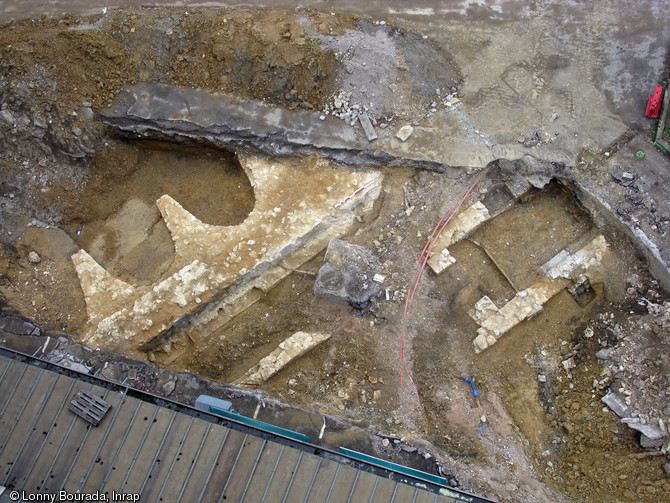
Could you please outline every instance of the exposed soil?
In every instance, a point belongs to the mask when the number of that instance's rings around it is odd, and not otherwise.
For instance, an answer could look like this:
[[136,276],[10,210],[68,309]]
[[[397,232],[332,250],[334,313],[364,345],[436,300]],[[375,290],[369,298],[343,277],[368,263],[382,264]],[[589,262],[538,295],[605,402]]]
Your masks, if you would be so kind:
[[[373,313],[365,315],[342,303],[313,296],[314,277],[323,256],[306,264],[209,339],[197,344],[184,337],[152,353],[151,359],[176,371],[189,370],[223,383],[234,381],[286,338],[298,330],[332,333],[330,340],[291,364],[259,388],[271,395],[310,408],[317,404],[322,412],[371,424],[385,437],[410,439],[415,444],[427,439],[435,450],[444,453],[445,468],[461,465],[473,477],[461,479],[471,488],[482,474],[496,479],[507,473],[500,489],[511,484],[520,495],[498,496],[505,501],[524,500],[524,495],[558,497],[537,484],[536,476],[572,501],[617,501],[623,493],[641,498],[663,494],[668,488],[662,477],[662,457],[636,457],[641,450],[633,432],[617,421],[599,402],[607,387],[593,388],[593,380],[601,378],[602,366],[593,354],[605,344],[606,337],[583,338],[584,330],[603,314],[626,302],[626,277],[644,266],[631,246],[614,230],[600,229],[611,243],[620,243],[606,262],[606,280],[594,285],[594,297],[582,305],[565,291],[554,297],[540,314],[514,328],[497,345],[473,360],[471,341],[476,328],[466,311],[485,293],[502,306],[516,291],[496,267],[500,266],[518,289],[526,288],[537,279],[539,266],[580,236],[594,232],[594,224],[564,187],[554,184],[493,220],[452,249],[458,262],[440,277],[427,277],[411,310],[413,323],[407,325],[404,347],[417,389],[405,375],[403,387],[397,379],[404,295],[414,273],[401,266],[419,254],[428,231],[417,237],[417,229],[428,229],[438,217],[440,208],[448,180],[441,176],[397,170],[388,173],[384,201],[376,219],[363,223],[347,240],[376,249],[383,261],[393,301],[380,301]],[[611,473],[635,473],[649,483],[632,489],[623,479],[612,479]],[[459,376],[472,376],[482,394],[480,407],[475,406],[469,387]],[[568,374],[560,362],[574,356],[578,366]],[[482,415],[491,423],[481,438],[477,435]],[[418,209],[408,218],[405,208],[405,198]]]
[[173,244],[168,230],[155,204],[158,198],[167,193],[178,201],[184,208],[206,223],[216,225],[236,225],[242,222],[253,208],[253,189],[246,175],[232,154],[216,151],[190,149],[173,145],[113,143],[97,152],[92,164],[88,183],[73,207],[67,209],[63,228],[72,230],[78,245],[89,251],[98,262],[120,276],[132,276],[135,282],[155,281],[168,269],[174,254]]
[[[663,501],[670,498],[666,451],[641,449],[639,435],[618,420],[600,400],[610,385],[629,391],[630,404],[648,424],[670,424],[668,295],[655,283],[633,245],[619,230],[608,226],[558,181],[536,190],[450,249],[457,262],[438,277],[426,271],[404,316],[406,296],[415,283],[417,259],[440,217],[477,175],[454,169],[439,173],[384,167],[384,189],[372,216],[359,220],[346,240],[373,250],[381,259],[385,293],[370,311],[313,295],[314,280],[324,253],[299,267],[246,310],[203,340],[181,334],[146,352],[147,362],[129,365],[122,355],[97,355],[81,350],[86,361],[119,378],[131,368],[149,390],[158,391],[180,371],[198,375],[220,384],[232,383],[297,330],[330,333],[331,338],[253,390],[303,409],[272,416],[277,423],[299,429],[317,420],[312,411],[334,418],[323,441],[332,448],[345,444],[447,476],[450,483],[506,501]],[[224,9],[148,8],[110,12],[102,17],[26,20],[0,27],[0,243],[0,302],[4,310],[17,311],[52,332],[65,332],[76,341],[87,326],[86,306],[70,256],[82,247],[112,274],[130,283],[148,285],[163,277],[173,261],[174,245],[154,201],[167,193],[203,222],[230,226],[240,224],[254,207],[254,191],[233,153],[166,143],[135,143],[119,139],[95,120],[94,109],[109,105],[121,89],[138,81],[157,81],[261,100],[291,109],[338,112],[352,119],[351,109],[333,99],[351,101],[380,121],[425,115],[436,97],[458,92],[462,76],[449,55],[421,37],[388,25],[321,12]],[[541,277],[540,266],[575,240],[602,232],[610,245],[601,274],[586,297],[574,298],[565,290],[553,297],[535,317],[516,326],[491,348],[476,356],[471,345],[478,328],[467,312],[485,294],[500,306]],[[493,166],[462,206],[503,197],[504,175]],[[200,387],[181,374],[177,398],[192,403]],[[241,397],[237,410],[251,414],[256,403]],[[480,393],[478,405],[464,377],[473,378]],[[380,75],[370,71],[376,57],[388,65]],[[605,347],[613,350],[606,360],[595,355]],[[29,344],[0,334],[4,343]],[[348,429],[353,422],[368,431]]]

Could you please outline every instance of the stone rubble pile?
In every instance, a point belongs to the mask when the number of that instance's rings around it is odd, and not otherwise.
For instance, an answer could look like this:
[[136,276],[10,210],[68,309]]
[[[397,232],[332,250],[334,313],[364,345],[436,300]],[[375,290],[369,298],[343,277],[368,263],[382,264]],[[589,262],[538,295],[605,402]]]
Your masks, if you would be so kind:
[[640,443],[643,448],[659,448],[666,452],[670,452],[670,331],[670,301],[656,302],[658,294],[652,289],[637,302],[646,307],[648,314],[624,324],[615,322],[613,315],[606,313],[600,316],[599,326],[615,337],[616,345],[599,350],[596,355],[604,364],[601,380],[594,380],[594,391],[608,389],[607,394],[601,399],[611,410],[621,418],[621,422],[640,432]]

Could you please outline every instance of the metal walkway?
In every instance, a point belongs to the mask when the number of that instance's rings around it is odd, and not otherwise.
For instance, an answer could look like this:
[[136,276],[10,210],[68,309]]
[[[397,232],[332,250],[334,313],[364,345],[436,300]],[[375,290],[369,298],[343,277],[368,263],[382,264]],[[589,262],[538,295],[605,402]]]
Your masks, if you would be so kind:
[[[141,495],[141,502],[218,502],[222,501],[275,502],[423,502],[490,501],[423,482],[417,487],[409,484],[420,482],[403,475],[362,463],[333,452],[254,429],[105,380],[74,372],[28,356],[0,348],[0,485],[7,487],[1,502],[11,489],[34,493],[87,493],[106,492],[111,498],[112,492]],[[98,426],[94,427],[67,408],[71,400],[80,390],[87,390],[112,405]]]

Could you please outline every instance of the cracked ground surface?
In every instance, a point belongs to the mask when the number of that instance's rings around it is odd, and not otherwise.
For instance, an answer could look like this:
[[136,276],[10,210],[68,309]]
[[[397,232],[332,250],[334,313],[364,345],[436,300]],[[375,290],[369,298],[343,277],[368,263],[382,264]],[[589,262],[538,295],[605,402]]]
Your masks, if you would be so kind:
[[[344,445],[447,476],[450,484],[503,501],[661,501],[669,497],[667,437],[649,447],[599,400],[609,390],[618,392],[640,421],[666,432],[670,421],[668,321],[668,159],[649,142],[654,124],[642,115],[649,93],[666,78],[670,34],[663,1],[621,2],[599,6],[572,2],[429,2],[414,9],[387,2],[313,4],[307,11],[288,1],[263,3],[269,9],[199,8],[189,5],[138,8],[129,2],[96,7],[95,2],[6,2],[0,9],[0,140],[0,273],[3,308],[1,343],[32,353],[52,337],[46,356],[58,360],[69,354],[108,376],[191,404],[200,392],[230,396],[238,410],[252,414],[260,401],[270,422],[317,434],[325,421],[324,446]],[[372,250],[379,258],[386,292],[369,312],[312,293],[315,277],[323,260],[325,244],[291,262],[277,262],[281,275],[223,310],[230,319],[209,317],[202,324],[196,310],[146,346],[121,354],[91,350],[80,345],[92,321],[71,257],[82,248],[113,277],[146,290],[171,273],[176,246],[155,201],[167,194],[200,221],[213,226],[239,226],[257,204],[254,182],[239,164],[249,154],[286,166],[335,164],[363,180],[367,169],[383,173],[380,195],[337,237]],[[541,266],[566,247],[600,234],[609,245],[587,296],[575,298],[562,289],[535,316],[516,325],[492,347],[477,355],[471,346],[478,327],[467,313],[486,294],[499,308],[542,276]],[[480,177],[459,210],[481,201],[491,209],[508,208],[448,249],[455,263],[438,276],[427,270],[416,284],[416,262],[437,222]],[[133,124],[110,123],[108,110],[136,83],[158,83],[206,92],[209,116],[179,103],[136,113]],[[259,386],[229,386],[299,330],[331,337]],[[328,196],[327,176],[316,171],[308,184],[296,184],[289,174],[282,188],[294,199]],[[252,127],[225,113],[237,103],[255,113]],[[365,113],[380,137],[369,144],[358,121]],[[231,291],[216,291],[204,303],[219,309]],[[46,333],[37,335],[14,321],[17,315],[33,321]],[[530,188],[518,198],[510,188],[520,176]],[[472,377],[480,392],[478,405],[462,376]],[[394,136],[407,123],[414,128],[406,142]],[[309,124],[300,138],[290,127]],[[225,100],[224,114],[213,112]],[[337,133],[337,145],[324,144]]]

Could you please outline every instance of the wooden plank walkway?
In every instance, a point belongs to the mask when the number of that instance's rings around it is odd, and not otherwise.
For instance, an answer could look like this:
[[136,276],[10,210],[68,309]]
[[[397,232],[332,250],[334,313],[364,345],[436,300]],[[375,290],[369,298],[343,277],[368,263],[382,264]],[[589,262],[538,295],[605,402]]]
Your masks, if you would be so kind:
[[[89,376],[83,377],[23,356],[10,357],[3,349],[0,359],[0,485],[30,493],[56,493],[62,489],[70,493],[139,493],[142,502],[212,501],[278,502],[418,501],[448,503],[473,500],[452,498],[402,483],[321,457],[249,428],[241,431],[226,426],[221,419],[186,407],[167,408],[146,401],[133,390],[113,385]],[[96,428],[70,411],[67,406],[79,390],[87,390],[111,404],[111,408]]]

